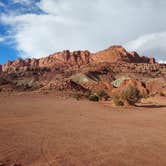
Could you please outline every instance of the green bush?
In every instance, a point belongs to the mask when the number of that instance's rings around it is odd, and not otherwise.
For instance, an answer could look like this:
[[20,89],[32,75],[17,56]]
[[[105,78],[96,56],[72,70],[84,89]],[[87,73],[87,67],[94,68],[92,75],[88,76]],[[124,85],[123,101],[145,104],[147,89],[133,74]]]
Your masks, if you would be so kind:
[[133,105],[137,102],[138,102],[141,97],[140,93],[138,89],[130,85],[128,85],[122,92],[120,95],[120,98],[125,101],[127,101],[129,105]]
[[4,85],[8,83],[4,78],[0,77],[0,85]]
[[113,103],[117,106],[124,106],[124,104],[122,100],[121,100],[119,96],[114,96],[113,99]]
[[93,92],[89,91],[87,92],[86,92],[85,96],[84,94],[85,98],[87,98],[88,99],[90,95],[91,97],[92,93]]
[[99,100],[99,96],[95,95],[91,95],[87,98],[91,101],[98,102]]
[[73,93],[73,98],[76,98],[74,99],[79,100],[83,98],[84,97],[83,94],[79,93],[75,93],[74,95]]
[[104,90],[102,90],[98,92],[97,95],[100,99],[108,100],[110,97]]

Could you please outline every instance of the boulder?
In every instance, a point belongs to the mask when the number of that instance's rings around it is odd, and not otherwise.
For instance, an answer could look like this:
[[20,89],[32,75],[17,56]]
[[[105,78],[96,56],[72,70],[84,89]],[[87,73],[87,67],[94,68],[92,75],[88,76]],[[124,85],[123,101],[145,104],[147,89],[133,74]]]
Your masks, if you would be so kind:
[[130,85],[135,88],[137,88],[142,96],[144,96],[148,95],[148,91],[145,84],[142,82],[138,80],[134,79],[125,79],[127,80],[123,80],[120,84],[118,88],[114,88],[110,93],[110,95],[119,95],[126,87]]

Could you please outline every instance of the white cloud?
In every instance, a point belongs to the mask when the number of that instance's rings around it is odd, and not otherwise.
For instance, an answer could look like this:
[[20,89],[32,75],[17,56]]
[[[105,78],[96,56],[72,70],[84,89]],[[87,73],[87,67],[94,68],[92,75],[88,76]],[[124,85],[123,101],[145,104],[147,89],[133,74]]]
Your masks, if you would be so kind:
[[[1,13],[0,22],[10,26],[9,33],[11,40],[15,42],[16,49],[19,51],[22,57],[40,57],[45,56],[56,51],[67,49],[75,50],[80,49],[87,49],[94,51],[102,49],[113,44],[122,44],[127,42],[126,47],[130,49],[137,49],[142,51],[142,53],[150,53],[155,49],[161,50],[166,53],[164,46],[165,38],[165,32],[161,33],[151,34],[154,32],[160,32],[166,29],[166,20],[165,18],[166,12],[165,8],[166,4],[163,0],[141,0],[137,1],[129,0],[97,0],[93,1],[87,0],[40,0],[40,2],[29,0],[13,0],[13,3],[30,3],[32,5],[38,6],[45,14],[29,13],[31,14],[23,14],[12,12],[10,14],[2,15]],[[138,36],[143,36],[131,42],[127,43]],[[162,55],[155,55],[159,58],[162,58]],[[151,35],[142,35],[149,33]],[[165,56],[162,60],[166,60]]]
[[[79,49],[81,47],[80,42],[80,37],[84,42],[86,38],[86,36],[80,36],[80,34],[76,35],[79,32],[74,30],[77,28],[79,29],[80,24],[69,21],[67,22],[60,18],[52,15],[43,15],[29,14],[25,14],[27,15],[15,16],[4,16],[2,17],[2,21],[6,24],[8,24],[13,27],[12,29],[11,36],[15,41],[17,50],[20,51],[20,55],[23,57],[35,57],[40,58],[38,57],[46,56],[50,53],[52,53],[56,51],[57,50],[62,50],[69,47],[74,50],[75,48]],[[79,41],[78,43],[75,41]]]
[[16,4],[20,3],[18,4],[24,4],[28,5],[32,3],[32,0],[12,0],[12,3]]
[[158,63],[162,64],[166,64],[166,61],[159,60]]
[[124,45],[128,50],[135,50],[142,53],[145,52],[150,54],[150,53],[152,54],[153,52],[158,53],[156,52],[161,53],[161,52],[164,54],[159,56],[161,57],[156,59],[164,59],[162,60],[166,59],[166,49],[165,45],[166,41],[166,32],[161,32],[159,33],[146,34],[132,41],[128,42]]
[[129,49],[133,49],[138,50],[144,48],[144,50],[146,50],[156,47],[163,49],[166,51],[166,47],[164,47],[166,40],[166,32],[160,32],[162,33],[158,33],[146,34],[140,37],[139,37],[136,39],[127,43],[126,42],[126,47]]
[[0,36],[0,43],[4,42],[5,40],[5,38]]

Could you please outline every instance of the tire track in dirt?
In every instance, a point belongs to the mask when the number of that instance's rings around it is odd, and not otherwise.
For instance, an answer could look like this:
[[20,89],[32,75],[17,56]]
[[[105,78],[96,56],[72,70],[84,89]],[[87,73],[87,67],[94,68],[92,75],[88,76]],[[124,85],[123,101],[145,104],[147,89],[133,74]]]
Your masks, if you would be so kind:
[[52,158],[52,156],[49,151],[49,136],[45,136],[42,138],[41,145],[41,154],[46,162],[47,166],[54,166],[55,164],[55,158],[54,160],[50,158]]

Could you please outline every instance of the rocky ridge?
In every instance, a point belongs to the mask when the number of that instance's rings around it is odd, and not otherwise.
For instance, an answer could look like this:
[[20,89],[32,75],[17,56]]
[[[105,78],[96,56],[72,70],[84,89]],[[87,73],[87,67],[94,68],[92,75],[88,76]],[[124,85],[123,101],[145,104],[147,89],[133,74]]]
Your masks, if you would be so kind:
[[[101,51],[96,53],[92,53],[86,50],[84,51],[75,51],[71,52],[67,50],[65,51],[59,52],[52,54],[47,57],[38,59],[18,59],[14,61],[9,61],[5,64],[0,66],[0,91],[23,90],[57,90],[64,91],[62,90],[78,91],[85,92],[89,90],[92,91],[96,91],[105,90],[110,96],[118,87],[114,83],[120,82],[119,84],[119,88],[127,84],[139,85],[138,87],[140,90],[145,89],[146,93],[152,92],[157,93],[166,90],[166,65],[156,63],[155,59],[139,55],[135,52],[128,52],[121,46],[113,46]],[[153,82],[155,82],[155,89],[157,89],[157,92],[153,89]],[[143,88],[142,85],[146,85]]]
[[60,52],[55,53],[44,58],[38,59],[28,59],[22,60],[24,59],[18,59],[14,61],[9,61],[5,64],[0,66],[0,70],[4,72],[12,71],[12,70],[16,71],[20,69],[25,70],[29,68],[42,68],[46,67],[48,68],[52,68],[56,66],[65,66],[80,67],[80,66],[89,64],[106,62],[109,63],[117,63],[121,62],[134,63],[142,63],[155,64],[155,59],[153,58],[149,58],[144,56],[140,56],[135,52],[128,52],[121,46],[113,46],[105,50],[95,53],[91,53],[87,50],[83,51],[77,51],[71,52],[67,50]]

